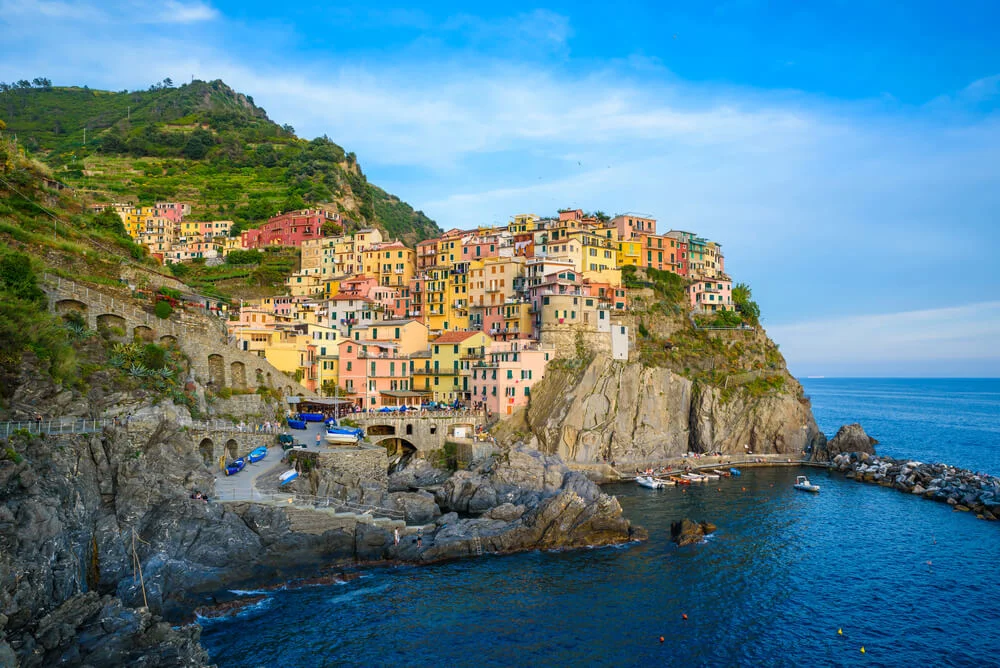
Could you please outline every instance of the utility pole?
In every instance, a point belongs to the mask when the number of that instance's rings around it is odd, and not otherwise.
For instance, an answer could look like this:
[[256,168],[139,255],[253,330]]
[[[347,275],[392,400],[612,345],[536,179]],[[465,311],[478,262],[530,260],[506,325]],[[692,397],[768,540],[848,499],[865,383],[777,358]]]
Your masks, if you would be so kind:
[[83,142],[85,147],[87,142],[86,137],[86,132],[87,130],[86,125],[83,130]]

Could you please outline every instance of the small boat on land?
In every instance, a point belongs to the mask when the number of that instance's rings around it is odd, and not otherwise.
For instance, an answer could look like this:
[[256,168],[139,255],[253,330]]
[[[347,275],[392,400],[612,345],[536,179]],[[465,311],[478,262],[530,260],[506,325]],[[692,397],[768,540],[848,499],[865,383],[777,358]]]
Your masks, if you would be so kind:
[[739,476],[741,475],[741,471],[739,469],[735,468],[730,468],[729,470],[732,475],[735,476]]
[[248,458],[250,463],[255,463],[263,459],[267,456],[267,447],[262,446],[255,449],[249,453]]
[[328,418],[322,413],[301,413],[299,416],[300,419],[307,422],[323,422]]
[[299,429],[303,430],[306,429],[306,423],[304,420],[296,419],[289,418],[287,421],[288,427],[292,429]]
[[225,473],[227,476],[234,475],[238,473],[243,470],[246,464],[246,460],[243,458],[238,458],[227,465],[225,469]]
[[641,475],[636,477],[635,481],[640,486],[652,489],[660,489],[666,486],[664,482],[650,476]]
[[279,485],[284,485],[292,481],[298,477],[298,471],[294,469],[290,469],[279,476]]
[[355,444],[363,437],[364,433],[362,429],[350,427],[332,427],[327,430],[325,438],[326,442],[333,444]]
[[727,471],[719,469],[713,469],[713,473],[714,473],[722,477],[730,477],[733,475],[731,471]]
[[816,492],[820,492],[820,486],[810,483],[806,476],[797,476],[796,483],[792,486],[795,488],[803,491]]

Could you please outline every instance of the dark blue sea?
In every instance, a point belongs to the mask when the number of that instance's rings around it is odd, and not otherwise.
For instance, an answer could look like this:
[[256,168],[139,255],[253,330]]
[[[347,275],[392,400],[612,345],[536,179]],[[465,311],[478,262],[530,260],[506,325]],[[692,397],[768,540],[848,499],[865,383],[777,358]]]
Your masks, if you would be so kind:
[[[480,558],[438,565],[374,570],[347,584],[276,593],[261,606],[229,621],[206,623],[202,640],[219,666],[452,665],[499,666],[578,665],[793,666],[808,665],[973,666],[1000,665],[1000,585],[996,574],[1000,553],[1000,523],[988,523],[938,504],[814,469],[806,471],[823,489],[817,496],[792,490],[796,469],[747,470],[742,477],[685,489],[647,490],[631,485],[608,486],[632,520],[650,530],[650,541],[625,547]],[[930,461],[940,460],[994,473],[999,473],[1000,380],[842,380],[804,380],[820,425],[830,436],[841,423],[860,420],[879,441],[882,452]],[[711,520],[719,530],[701,545],[677,548],[668,541],[670,521],[686,517]]]

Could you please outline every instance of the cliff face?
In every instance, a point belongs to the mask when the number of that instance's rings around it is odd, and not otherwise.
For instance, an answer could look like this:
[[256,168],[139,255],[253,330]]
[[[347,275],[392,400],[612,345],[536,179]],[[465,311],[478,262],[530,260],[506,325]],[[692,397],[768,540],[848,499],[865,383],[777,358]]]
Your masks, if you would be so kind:
[[[808,404],[800,400],[797,381],[788,376],[784,391],[757,396],[741,391],[726,392],[722,389],[697,384],[669,370],[597,358],[582,370],[553,369],[533,390],[531,402],[520,426],[536,438],[541,451],[559,455],[567,462],[592,465],[605,459],[619,463],[654,463],[689,452],[743,454],[749,450],[756,454],[775,453],[800,456],[803,450],[826,440],[818,429]],[[518,430],[518,424],[506,428]]]

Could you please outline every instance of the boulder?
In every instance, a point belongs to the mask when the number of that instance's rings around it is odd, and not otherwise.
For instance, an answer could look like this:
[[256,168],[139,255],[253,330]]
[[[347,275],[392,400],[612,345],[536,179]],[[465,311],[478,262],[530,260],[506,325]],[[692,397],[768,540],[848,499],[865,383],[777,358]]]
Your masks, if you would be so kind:
[[441,510],[435,502],[433,494],[423,491],[417,492],[393,492],[389,495],[395,507],[404,513],[406,523],[420,525],[431,523],[437,518],[441,516]]
[[875,455],[874,447],[879,441],[867,435],[860,424],[855,424],[845,425],[840,428],[834,438],[827,442],[822,452],[817,451],[815,458],[819,461],[828,461],[839,454],[848,453],[859,453],[859,457],[863,462],[868,459],[863,455]]
[[426,459],[414,459],[403,469],[389,474],[388,488],[390,492],[399,491],[406,491],[440,485],[446,481],[451,474],[447,471],[435,468]]
[[706,535],[713,533],[716,529],[715,525],[707,522],[696,522],[687,518],[671,524],[671,538],[678,546],[682,546],[702,542]]

